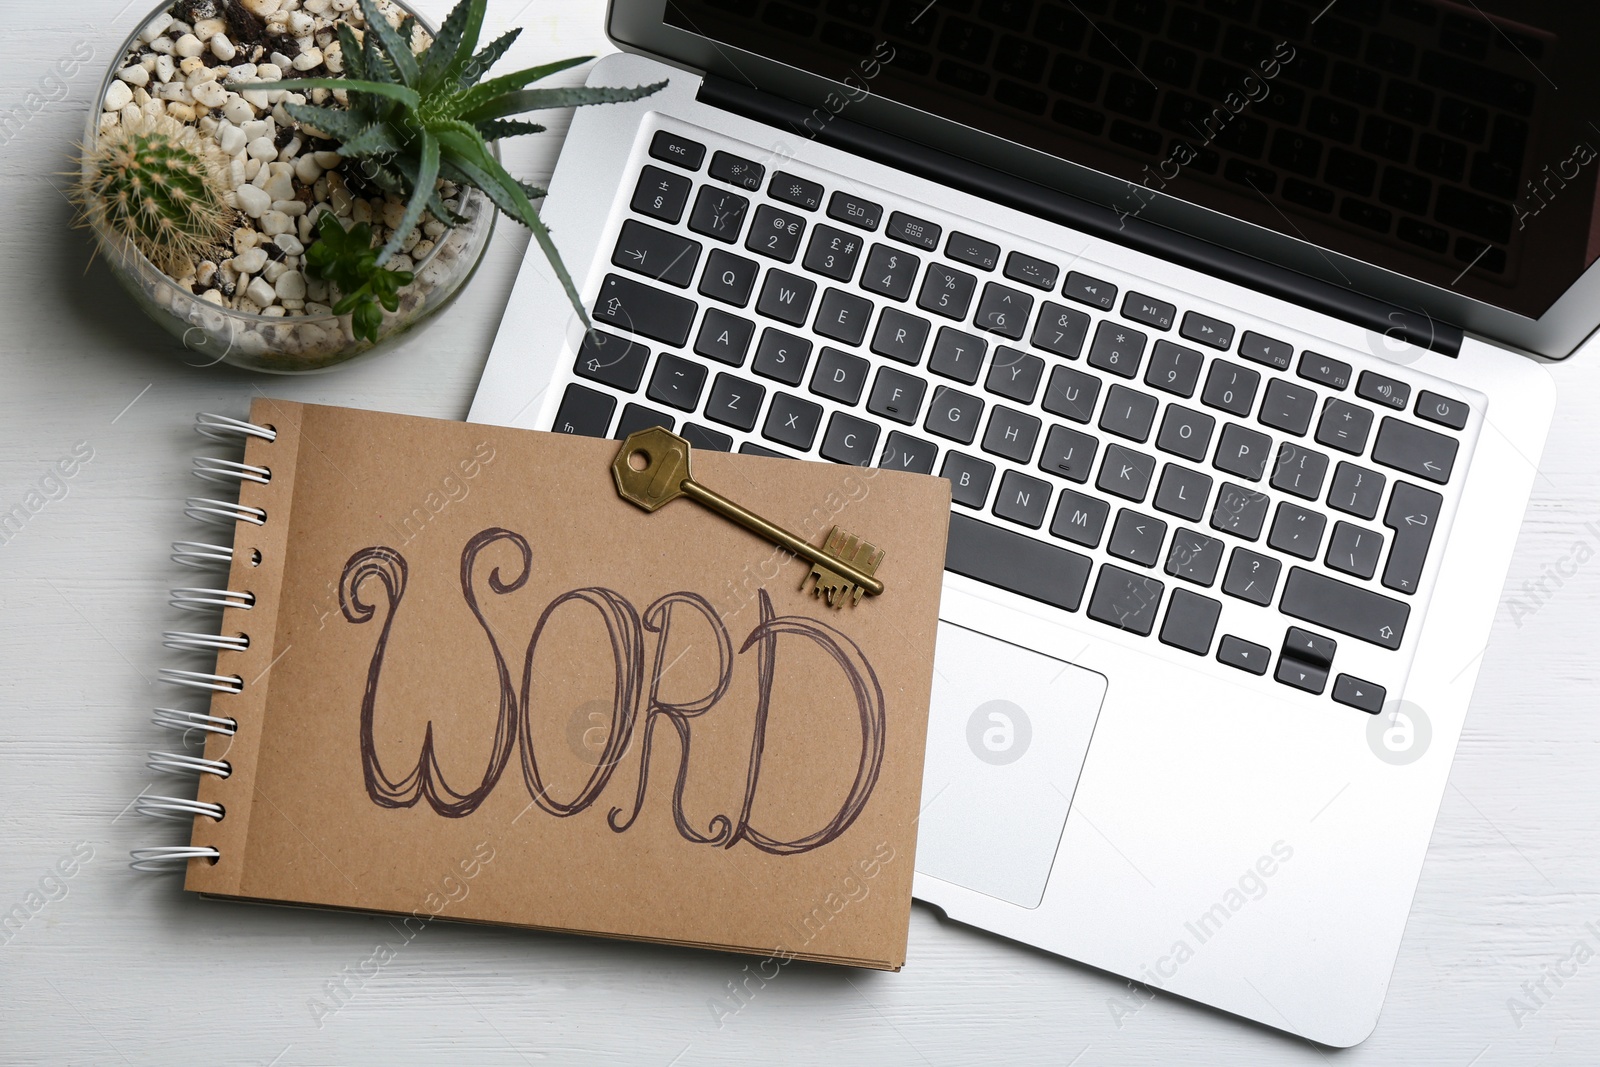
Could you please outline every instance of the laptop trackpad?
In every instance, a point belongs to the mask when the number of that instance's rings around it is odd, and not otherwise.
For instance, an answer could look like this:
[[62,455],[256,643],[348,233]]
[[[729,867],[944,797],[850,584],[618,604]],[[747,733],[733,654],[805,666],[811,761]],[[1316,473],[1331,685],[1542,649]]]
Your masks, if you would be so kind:
[[1026,908],[1039,906],[1107,684],[1102,675],[944,621],[939,623],[916,864],[922,873]]

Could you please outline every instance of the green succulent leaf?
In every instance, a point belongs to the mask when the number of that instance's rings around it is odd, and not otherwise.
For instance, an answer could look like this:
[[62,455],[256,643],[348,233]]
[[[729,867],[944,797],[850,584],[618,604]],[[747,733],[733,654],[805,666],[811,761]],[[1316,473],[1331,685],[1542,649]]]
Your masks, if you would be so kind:
[[651,95],[668,84],[663,82],[651,85],[632,87],[583,87],[525,90],[505,94],[483,106],[461,114],[460,118],[472,123],[519,114],[532,110],[581,106],[602,103],[615,103],[632,101]]
[[413,192],[401,220],[378,257],[378,265],[383,265],[400,249],[409,233],[418,223],[438,180],[440,156],[440,143],[430,132],[424,130],[421,135],[420,160],[415,174],[410,176]]
[[[470,120],[470,114],[477,109],[490,104],[528,85],[560,72],[590,61],[594,57],[574,57],[569,59],[542,65],[486,81],[461,91],[451,103],[451,110],[459,116]],[[511,114],[516,112],[503,112],[500,114]]]
[[427,54],[423,72],[423,86],[426,92],[434,92],[444,86],[456,83],[477,46],[485,16],[487,0],[462,0],[448,15]]
[[368,35],[377,37],[385,56],[393,66],[401,82],[408,87],[416,86],[420,79],[420,67],[411,47],[409,35],[404,36],[387,22],[374,0],[360,0]]
[[344,140],[339,150],[340,154],[350,158],[382,154],[392,154],[400,152],[404,147],[387,125],[375,121],[354,137]]
[[510,48],[521,34],[523,28],[517,27],[507,32],[471,57],[460,73],[459,84],[462,88],[469,88],[477,84],[483,76]]
[[546,126],[518,120],[508,120],[494,119],[473,124],[486,141],[492,141],[510,137],[545,132]]
[[359,79],[366,79],[370,77],[366,69],[361,42],[357,39],[351,26],[347,22],[341,21],[337,25],[337,35],[343,60],[343,65],[347,76]]
[[331,212],[323,212],[317,223],[318,238],[306,251],[307,270],[314,277],[328,281],[337,286],[342,295],[332,309],[335,314],[352,316],[352,333],[375,344],[382,321],[382,309],[398,310],[398,291],[415,280],[412,272],[386,270],[378,262],[378,255],[372,246],[373,234],[369,224],[357,224],[347,231]]
[[285,109],[296,121],[324,132],[343,143],[360,136],[368,124],[353,112],[341,109],[284,101]]
[[372,80],[330,77],[320,78],[292,79],[272,82],[228,83],[226,87],[240,91],[263,91],[280,90],[293,91],[316,88],[341,89],[354,93],[368,93],[394,100],[412,109],[420,109],[422,102],[418,93],[407,86]]

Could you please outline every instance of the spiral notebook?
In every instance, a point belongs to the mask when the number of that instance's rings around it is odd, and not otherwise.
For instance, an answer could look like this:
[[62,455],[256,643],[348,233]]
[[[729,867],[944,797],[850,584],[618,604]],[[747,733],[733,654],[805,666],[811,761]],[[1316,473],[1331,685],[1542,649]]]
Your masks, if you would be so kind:
[[620,500],[610,477],[618,442],[261,399],[245,421],[202,415],[198,429],[215,442],[245,445],[196,460],[197,475],[238,488],[187,502],[190,516],[230,529],[232,536],[177,544],[178,561],[219,573],[173,592],[176,607],[220,612],[220,624],[172,631],[166,641],[195,661],[161,673],[185,691],[210,694],[209,706],[161,708],[156,720],[205,746],[152,753],[154,767],[199,775],[197,798],[143,797],[146,813],[194,820],[190,845],[140,850],[142,865],[184,864],[187,888],[209,896],[504,924],[892,969],[904,962],[949,492],[942,478],[703,451],[693,456],[696,479],[817,543],[837,524],[883,547],[884,594],[834,609],[800,587],[811,567],[683,498],[650,515]]

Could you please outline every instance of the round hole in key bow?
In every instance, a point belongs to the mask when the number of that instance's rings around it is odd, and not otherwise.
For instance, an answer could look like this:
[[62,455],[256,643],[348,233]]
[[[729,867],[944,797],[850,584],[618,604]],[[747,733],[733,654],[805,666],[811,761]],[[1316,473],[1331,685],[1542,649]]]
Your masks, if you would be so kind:
[[651,464],[651,457],[649,453],[641,448],[631,452],[627,458],[627,462],[630,468],[637,472],[641,472],[649,468]]

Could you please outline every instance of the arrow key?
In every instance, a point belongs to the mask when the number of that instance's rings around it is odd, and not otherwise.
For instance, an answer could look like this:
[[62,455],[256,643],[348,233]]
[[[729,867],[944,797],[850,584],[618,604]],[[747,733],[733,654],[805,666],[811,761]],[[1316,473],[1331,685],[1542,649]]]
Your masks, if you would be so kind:
[[1386,417],[1382,421],[1373,449],[1372,458],[1379,464],[1403,471],[1423,479],[1442,484],[1449,480],[1460,442],[1453,438],[1392,417]]
[[1341,674],[1336,677],[1331,697],[1335,702],[1359,709],[1370,714],[1380,713],[1386,697],[1386,689],[1382,687],[1347,674]]
[[1290,657],[1281,657],[1274,677],[1279,682],[1315,695],[1320,695],[1325,688],[1328,676],[1326,670],[1313,664]]
[[1230,666],[1258,675],[1265,674],[1271,657],[1270,648],[1247,641],[1232,635],[1225,635],[1221,640],[1217,654],[1218,661]]

